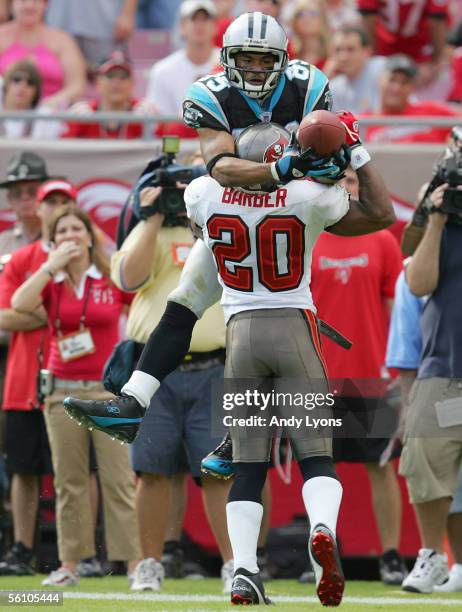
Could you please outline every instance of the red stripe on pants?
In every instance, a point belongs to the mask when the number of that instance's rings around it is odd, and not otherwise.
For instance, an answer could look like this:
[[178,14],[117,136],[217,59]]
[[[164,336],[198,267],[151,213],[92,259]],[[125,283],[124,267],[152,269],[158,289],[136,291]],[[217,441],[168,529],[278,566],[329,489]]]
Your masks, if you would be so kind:
[[315,314],[310,310],[303,310],[306,316],[315,350],[318,357],[324,370],[325,375],[327,380],[328,376],[327,366],[323,356],[322,349],[321,340]]

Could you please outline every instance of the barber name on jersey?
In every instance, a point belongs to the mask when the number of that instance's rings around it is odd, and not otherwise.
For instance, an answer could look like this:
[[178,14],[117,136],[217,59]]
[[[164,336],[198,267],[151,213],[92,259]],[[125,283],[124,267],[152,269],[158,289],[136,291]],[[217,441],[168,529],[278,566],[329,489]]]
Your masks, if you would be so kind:
[[292,131],[296,130],[303,117],[314,110],[322,109],[330,110],[332,106],[332,99],[326,75],[315,66],[300,60],[291,60],[288,65],[277,86],[263,101],[257,101],[230,84],[224,73],[206,76],[195,82],[187,91],[183,105],[183,118],[186,125],[193,128],[206,128],[230,132],[235,138],[244,129],[258,121],[267,122],[272,121]]
[[204,176],[191,182],[185,190],[185,200],[188,216],[196,226],[202,228],[203,240],[213,254],[216,264],[220,283],[223,288],[222,302],[226,321],[235,313],[247,309],[279,307],[282,303],[287,307],[315,310],[309,287],[311,271],[311,252],[316,239],[325,228],[337,222],[348,212],[349,198],[344,188],[338,185],[329,187],[312,181],[304,180],[293,181],[284,187],[267,194],[253,194],[222,186],[210,176]]
[[252,208],[285,208],[287,196],[287,188],[280,188],[270,193],[250,193],[229,187],[223,189],[223,193],[221,203],[236,206]]

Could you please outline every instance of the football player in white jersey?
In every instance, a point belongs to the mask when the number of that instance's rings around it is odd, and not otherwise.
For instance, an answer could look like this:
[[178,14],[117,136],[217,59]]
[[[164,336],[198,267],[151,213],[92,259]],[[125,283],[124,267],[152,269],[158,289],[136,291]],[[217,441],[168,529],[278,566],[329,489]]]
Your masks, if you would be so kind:
[[[309,291],[311,254],[316,239],[325,228],[337,233],[349,233],[364,215],[358,202],[350,202],[349,194],[339,185],[328,186],[309,180],[292,181],[283,187],[258,193],[223,187],[211,177],[205,176],[192,182],[184,192],[187,211],[194,227],[213,254],[223,292],[221,301],[228,327],[225,378],[246,379],[297,377],[326,382],[325,387],[316,389],[326,394],[328,390],[313,302]],[[247,426],[230,425],[234,463],[236,471],[227,506],[228,530],[233,551],[235,572],[231,595],[232,604],[268,603],[257,565],[257,542],[263,511],[261,492],[266,479],[272,436],[253,436]],[[336,524],[343,490],[333,468],[331,438],[306,435],[297,435],[297,425],[284,430],[291,439],[304,481],[302,495],[311,525],[309,552],[316,577],[318,598],[325,605],[338,606],[342,598],[344,581],[336,546]],[[239,155],[248,159],[264,157],[265,147],[285,136],[280,128],[271,124],[248,127],[235,144]],[[377,202],[393,219],[385,191],[377,174],[370,167],[369,178],[382,193]]]
[[[353,201],[342,187],[317,184],[308,180],[293,181],[268,193],[255,194],[221,186],[209,176],[198,179],[187,188],[185,198],[190,216],[195,225],[203,230],[204,239],[215,259],[223,289],[223,304],[229,324],[229,337],[233,338],[228,347],[227,376],[232,377],[301,377],[326,381],[314,308],[308,288],[310,273],[310,254],[317,235],[326,228],[336,234],[351,235],[371,232],[390,225],[395,219],[384,183],[370,161],[364,162],[364,151],[361,156],[364,165],[357,166],[360,188],[360,201]],[[344,583],[336,548],[335,531],[342,491],[331,460],[331,442],[328,438],[313,440],[295,437],[293,441],[304,482],[302,493],[312,527],[310,537],[310,553],[316,574],[318,596],[324,605],[339,605]],[[262,514],[261,491],[266,478],[269,442],[264,440],[248,445],[240,437],[240,429],[234,428],[231,433],[236,446],[234,456],[236,474],[227,508],[229,533],[233,549],[236,570],[232,593],[233,603],[267,603],[256,562],[256,546]],[[136,401],[137,393],[104,404],[68,399],[65,408],[80,420],[98,427],[102,419],[116,419],[115,412]],[[190,296],[204,289],[204,283],[210,283],[214,296],[218,293],[216,280],[208,274],[206,265],[204,272],[196,267],[193,271],[198,287],[189,286]],[[355,160],[354,148],[360,146],[356,119],[350,114],[342,114]],[[286,135],[281,127],[259,125],[249,129],[263,133],[279,129],[278,137],[266,142],[261,138],[261,154]],[[243,146],[248,133],[242,133],[237,142],[238,152],[243,144],[241,154],[251,160],[254,152]],[[248,337],[261,338],[261,342],[250,351],[246,343]],[[290,358],[274,362],[274,356],[279,350]],[[205,262],[204,243],[198,241],[201,262]],[[133,425],[143,415],[140,411],[129,415]],[[140,399],[149,390],[145,386],[141,390]],[[111,423],[101,428],[108,432]]]

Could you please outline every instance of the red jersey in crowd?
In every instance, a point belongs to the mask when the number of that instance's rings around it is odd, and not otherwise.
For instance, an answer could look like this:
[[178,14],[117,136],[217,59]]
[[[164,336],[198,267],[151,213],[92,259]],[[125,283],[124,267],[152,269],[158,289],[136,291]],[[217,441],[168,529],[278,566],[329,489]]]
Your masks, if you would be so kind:
[[358,8],[363,15],[374,14],[378,15],[375,34],[376,38],[375,53],[379,55],[391,55],[399,53],[403,53],[412,57],[418,62],[430,61],[432,54],[432,46],[429,31],[428,18],[448,19],[449,11],[449,0],[358,0]]
[[230,24],[235,20],[232,16],[227,18],[221,18],[216,20],[216,32],[214,40],[214,46],[220,49],[223,45],[223,36]]
[[402,256],[396,240],[386,229],[372,234],[354,237],[342,237],[325,232],[320,235],[313,249],[311,290],[318,316],[342,333],[353,342],[352,348],[347,351],[323,336],[323,352],[327,367],[329,378],[377,379],[381,377],[381,370],[384,363],[388,330],[388,313],[386,300],[394,297],[395,282],[402,268]]
[[[69,122],[67,126],[67,130],[63,135],[64,138],[114,139],[136,139],[143,137],[143,124],[134,122],[129,124],[111,125],[101,123],[85,123]],[[154,108],[150,103],[145,100],[132,99],[130,105],[130,110],[135,113],[151,114],[155,114]],[[99,109],[99,100],[77,103],[73,108],[77,114],[91,113]],[[153,111],[147,113],[146,110]]]
[[[11,340],[8,351],[6,374],[3,392],[3,410],[30,410],[37,406],[37,379],[39,367],[38,353],[42,347],[44,368],[48,358],[49,340],[48,327],[43,327],[32,331],[12,333]],[[44,243],[40,241],[36,241],[28,245],[24,246],[13,254],[0,277],[0,309],[11,309],[11,299],[14,293],[48,258]]]
[[448,97],[448,101],[462,103],[462,47],[460,47],[455,49],[454,53],[453,53],[451,70],[453,87]]
[[[371,126],[366,129],[364,140],[368,142],[390,142],[409,143],[418,142],[437,143],[446,141],[450,133],[450,128],[440,128],[428,126],[416,125],[391,125],[389,126]],[[424,101],[425,102],[409,103],[402,113],[396,114],[381,113],[381,116],[393,115],[398,116],[460,116],[453,110],[443,103]]]
[[[123,306],[132,302],[133,295],[122,292],[108,279],[101,274],[94,265],[87,270],[83,285],[82,295],[77,295],[64,281],[64,275],[57,275],[54,282],[50,281],[42,292],[43,304],[49,315],[49,323],[51,330],[51,346],[47,367],[59,378],[75,380],[101,380],[103,368],[119,338],[119,320]],[[96,352],[65,363],[61,359],[57,343],[56,320],[60,320],[60,328],[64,336],[79,331],[79,323],[83,313],[85,317],[84,327],[90,330]]]

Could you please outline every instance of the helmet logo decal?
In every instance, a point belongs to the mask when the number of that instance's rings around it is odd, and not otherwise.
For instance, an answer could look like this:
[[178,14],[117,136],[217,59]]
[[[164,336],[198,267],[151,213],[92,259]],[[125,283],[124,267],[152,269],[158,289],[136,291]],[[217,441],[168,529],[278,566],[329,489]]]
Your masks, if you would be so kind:
[[284,152],[285,147],[289,144],[289,141],[282,134],[278,140],[269,145],[266,149],[263,156],[263,163],[270,163],[276,161],[281,158]]

